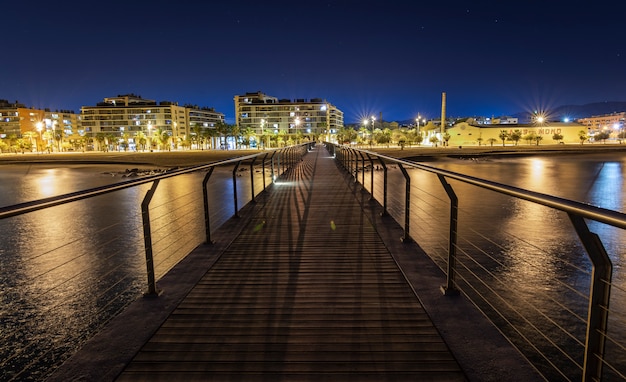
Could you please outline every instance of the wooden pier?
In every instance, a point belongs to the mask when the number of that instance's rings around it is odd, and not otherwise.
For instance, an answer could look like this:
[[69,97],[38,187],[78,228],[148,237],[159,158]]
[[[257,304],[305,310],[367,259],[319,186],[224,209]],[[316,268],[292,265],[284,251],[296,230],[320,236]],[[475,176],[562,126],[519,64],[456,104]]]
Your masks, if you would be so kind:
[[431,380],[454,381],[466,380],[465,375],[439,334],[372,223],[365,214],[348,181],[323,146],[318,146],[273,185],[267,196],[258,200],[254,215],[211,268],[172,313],[119,376],[119,381],[194,380],[239,381],[367,381]]

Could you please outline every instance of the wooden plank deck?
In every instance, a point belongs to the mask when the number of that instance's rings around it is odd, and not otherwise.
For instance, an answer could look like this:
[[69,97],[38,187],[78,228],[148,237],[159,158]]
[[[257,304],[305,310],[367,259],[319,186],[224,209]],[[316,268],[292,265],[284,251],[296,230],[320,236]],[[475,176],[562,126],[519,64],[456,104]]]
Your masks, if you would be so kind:
[[254,215],[243,230],[118,377],[119,381],[197,380],[234,381],[460,381],[468,380],[426,313],[374,227],[364,213],[341,172],[323,146],[318,145],[292,170],[268,191],[269,196],[259,201]]

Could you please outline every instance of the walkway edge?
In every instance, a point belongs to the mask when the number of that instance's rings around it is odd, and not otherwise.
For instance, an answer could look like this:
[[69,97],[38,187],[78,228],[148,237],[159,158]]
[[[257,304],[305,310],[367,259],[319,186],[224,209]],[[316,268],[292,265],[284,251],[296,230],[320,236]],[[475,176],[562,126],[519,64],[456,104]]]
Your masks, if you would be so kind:
[[[355,197],[359,199],[363,209],[375,227],[389,251],[403,273],[439,332],[470,381],[525,381],[546,381],[532,365],[472,303],[462,294],[458,296],[444,296],[439,287],[446,284],[446,277],[442,270],[434,263],[415,241],[402,241],[403,229],[390,215],[382,216],[383,207],[378,202],[369,200],[370,195],[357,184],[354,188]],[[346,174],[346,181],[353,183],[353,178]]]
[[[201,244],[157,282],[157,287],[164,292],[157,298],[148,297],[140,298],[133,302],[69,358],[45,380],[48,382],[87,381],[114,381],[144,345],[158,329],[172,312],[219,258],[246,225],[252,216],[257,205],[253,203],[249,203],[240,210],[240,217],[232,217],[214,232],[212,232],[213,244]],[[257,199],[265,197],[266,193],[262,193]],[[146,317],[150,317],[151,321],[146,321]]]

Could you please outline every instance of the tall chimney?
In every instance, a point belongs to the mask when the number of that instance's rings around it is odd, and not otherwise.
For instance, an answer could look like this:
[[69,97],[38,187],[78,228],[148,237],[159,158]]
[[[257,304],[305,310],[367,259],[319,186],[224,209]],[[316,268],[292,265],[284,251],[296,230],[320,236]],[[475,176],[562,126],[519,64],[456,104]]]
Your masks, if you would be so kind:
[[441,124],[440,131],[442,135],[445,131],[446,111],[446,94],[444,91],[442,94],[441,119]]

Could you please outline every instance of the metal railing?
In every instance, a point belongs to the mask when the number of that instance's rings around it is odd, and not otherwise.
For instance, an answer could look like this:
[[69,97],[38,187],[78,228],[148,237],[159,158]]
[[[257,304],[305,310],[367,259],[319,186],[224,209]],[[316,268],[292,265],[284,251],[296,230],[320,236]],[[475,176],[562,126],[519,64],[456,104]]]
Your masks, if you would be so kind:
[[[500,329],[548,379],[583,380],[626,380],[626,321],[623,313],[609,308],[612,292],[618,292],[614,298],[619,302],[619,296],[626,295],[626,291],[612,282],[613,265],[600,237],[589,229],[587,220],[619,228],[619,234],[623,235],[626,228],[626,214],[462,174],[347,146],[326,144],[329,150],[358,183],[375,199],[375,193],[382,206],[383,215],[390,213],[388,179],[391,165],[401,170],[395,174],[395,180],[405,179],[404,195],[396,189],[394,218],[404,227],[403,240],[413,240],[411,223],[417,213],[412,214],[411,207],[418,207],[411,199],[411,191],[421,191],[426,194],[431,208],[441,210],[448,203],[448,216],[432,224],[448,227],[446,238],[447,248],[433,249],[428,255],[435,259],[447,276],[447,283],[440,287],[444,295],[457,294],[461,290],[477,306],[492,320]],[[463,227],[474,237],[463,237],[465,245],[460,245],[459,198],[450,181],[498,193],[506,197],[526,201],[566,213],[592,265],[591,272],[585,272],[582,266],[572,264],[576,271],[588,277],[588,298],[578,291],[579,286],[562,282],[561,287],[575,295],[575,308],[568,307],[557,297],[549,297],[547,302],[555,307],[533,306],[532,297],[529,306],[536,316],[541,316],[559,331],[563,331],[563,339],[553,339],[547,324],[536,324],[510,296],[517,295],[512,281],[498,277],[498,268],[504,268],[506,259],[499,258],[491,252],[507,252],[504,248],[488,235],[481,234],[471,227]],[[409,171],[434,175],[443,188],[443,198],[431,191],[419,190],[418,186],[412,186]],[[547,309],[562,310],[573,317],[570,322],[559,322],[542,311]],[[382,172],[382,190],[374,188],[375,168]],[[423,215],[418,219],[420,224],[436,219],[433,215]],[[575,311],[587,302],[586,316]],[[580,346],[581,350],[569,351],[570,343]],[[371,173],[368,191],[365,176],[367,170]],[[538,333],[535,340],[524,329]],[[607,344],[611,344],[612,354],[607,354]],[[584,339],[576,338],[580,332],[584,332]],[[609,320],[614,330],[609,331]],[[484,246],[494,247],[485,251]]]
[[[137,281],[144,278],[143,295],[158,296],[157,280],[202,242],[202,231],[205,243],[212,243],[211,232],[231,216],[238,216],[242,202],[255,202],[255,197],[280,176],[294,166],[312,145],[308,143],[164,172],[113,184],[0,208],[0,222],[19,227],[25,217],[46,213],[55,218],[56,211],[65,208],[68,214],[83,210],[78,201],[108,198],[104,204],[117,203],[109,195],[131,190],[140,203],[140,214],[129,213],[131,222],[115,221],[116,217],[100,216],[103,227],[85,227],[85,233],[77,232],[62,238],[46,236],[46,242],[18,262],[17,268],[33,268],[28,275],[19,274],[19,280],[13,282],[11,274],[17,271],[4,266],[0,271],[0,280],[3,284],[3,323],[12,330],[0,339],[3,343],[0,353],[0,380],[42,379],[44,373],[59,365],[77,347],[137,297]],[[159,198],[159,186],[169,179],[180,179],[188,176],[201,187],[201,191],[173,185],[166,187],[167,196]],[[58,333],[67,322],[80,319],[87,322],[79,322],[61,338]],[[209,182],[220,168],[221,183]],[[143,277],[137,274],[141,267],[141,251],[145,257]],[[77,310],[79,305],[87,311],[85,315],[67,313]],[[230,202],[225,202],[225,192],[232,191]],[[33,240],[25,237],[16,239],[15,243]],[[229,172],[233,182],[228,182],[226,174],[222,169]],[[139,193],[148,186],[142,199]],[[9,252],[2,256],[19,257]],[[33,294],[32,301],[28,301],[27,294]],[[154,199],[159,199],[159,204],[154,206]],[[245,191],[241,185],[250,186]],[[71,247],[81,247],[74,252]],[[219,196],[220,203],[213,202]],[[249,178],[243,176],[248,170]]]

